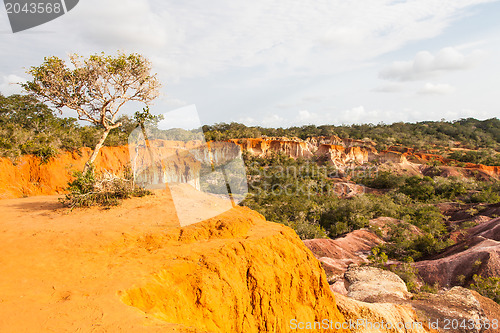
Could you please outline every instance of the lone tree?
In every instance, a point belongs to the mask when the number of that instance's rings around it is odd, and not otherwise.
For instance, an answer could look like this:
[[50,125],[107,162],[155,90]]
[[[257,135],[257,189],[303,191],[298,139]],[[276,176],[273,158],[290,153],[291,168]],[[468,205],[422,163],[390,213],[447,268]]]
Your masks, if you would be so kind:
[[118,120],[118,114],[121,107],[128,101],[144,102],[148,106],[159,94],[160,84],[155,74],[151,74],[151,62],[141,55],[120,53],[116,56],[93,55],[88,58],[84,58],[76,54],[69,55],[71,67],[58,57],[46,57],[42,65],[32,67],[26,72],[34,78],[22,85],[27,92],[51,104],[60,111],[65,107],[76,111],[80,120],[86,121],[103,128],[102,134],[83,170],[84,175],[96,158],[106,138],[111,130],[122,125]]

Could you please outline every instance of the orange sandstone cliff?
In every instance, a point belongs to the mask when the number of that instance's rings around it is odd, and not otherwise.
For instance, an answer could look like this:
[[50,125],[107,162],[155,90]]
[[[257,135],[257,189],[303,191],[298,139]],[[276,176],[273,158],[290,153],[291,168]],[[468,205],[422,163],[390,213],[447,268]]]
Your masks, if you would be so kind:
[[[81,171],[92,152],[90,148],[82,148],[81,150],[73,152],[62,152],[55,158],[51,159],[44,164],[40,158],[30,155],[25,155],[14,161],[7,158],[0,158],[0,199],[13,198],[26,196],[58,194],[64,193],[68,181],[72,179],[72,173],[75,171]],[[130,164],[129,159],[129,151],[127,147],[104,147],[100,152],[95,164],[98,173],[107,170],[113,173],[122,173],[125,167]]]
[[342,139],[335,136],[329,137],[316,137],[305,140],[301,140],[297,138],[257,138],[239,139],[229,140],[240,146],[243,150],[248,152],[253,155],[261,157],[267,157],[273,154],[283,154],[295,158],[326,157],[326,160],[339,167],[349,163],[362,164],[374,159],[377,155],[373,142],[367,142],[359,140]]
[[[306,322],[325,319],[343,322],[321,266],[292,230],[282,225],[265,221],[261,215],[246,208],[238,207],[209,220],[183,228],[179,227],[170,195],[162,191],[153,196],[126,200],[123,205],[106,210],[95,208],[69,211],[61,208],[56,196],[1,200],[0,207],[3,217],[0,223],[0,250],[2,254],[2,278],[0,282],[0,332],[6,332],[280,332],[290,332],[290,319]],[[218,200],[200,198],[200,209],[207,209]],[[338,330],[314,330],[321,332]]]

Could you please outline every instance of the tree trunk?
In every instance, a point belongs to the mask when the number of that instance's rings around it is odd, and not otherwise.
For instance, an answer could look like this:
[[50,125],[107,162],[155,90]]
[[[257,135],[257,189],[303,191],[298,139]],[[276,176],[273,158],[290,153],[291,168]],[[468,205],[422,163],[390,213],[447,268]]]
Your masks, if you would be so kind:
[[83,174],[85,174],[89,169],[95,160],[98,155],[99,151],[108,135],[111,129],[110,127],[109,129],[105,129],[100,139],[96,145],[94,149],[92,154],[89,159],[86,163],[83,170]]

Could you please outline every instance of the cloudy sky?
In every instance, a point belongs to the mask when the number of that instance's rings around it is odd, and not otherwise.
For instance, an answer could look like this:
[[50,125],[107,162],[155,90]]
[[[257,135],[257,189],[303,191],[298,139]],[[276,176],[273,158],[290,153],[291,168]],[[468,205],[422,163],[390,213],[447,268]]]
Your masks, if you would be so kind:
[[[191,0],[82,0],[73,10],[56,20],[24,32],[12,34],[5,9],[0,8],[0,92],[7,95],[21,91],[14,83],[27,79],[26,68],[41,64],[43,57],[53,55],[66,58],[69,53],[90,54],[99,52],[114,53],[121,51],[142,53],[150,59],[163,85],[162,94],[152,108],[154,113],[162,113],[192,104],[196,106],[203,123],[238,121],[249,125],[282,126],[310,124],[340,124],[455,119],[470,117],[484,119],[499,116],[500,70],[500,2],[488,0],[257,0],[250,1],[232,0],[195,1]],[[124,112],[134,112],[130,107]]]

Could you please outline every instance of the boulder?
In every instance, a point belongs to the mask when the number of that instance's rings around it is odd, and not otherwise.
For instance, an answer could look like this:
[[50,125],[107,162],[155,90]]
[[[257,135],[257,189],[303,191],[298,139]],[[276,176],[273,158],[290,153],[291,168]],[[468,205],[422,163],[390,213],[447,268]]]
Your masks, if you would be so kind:
[[347,291],[348,291],[347,296],[360,301],[375,303],[404,300],[408,299],[413,295],[408,292],[405,282],[397,275],[389,271],[369,266],[361,266],[351,265],[344,275],[345,278],[348,284]]

